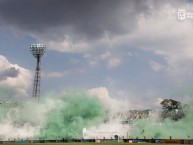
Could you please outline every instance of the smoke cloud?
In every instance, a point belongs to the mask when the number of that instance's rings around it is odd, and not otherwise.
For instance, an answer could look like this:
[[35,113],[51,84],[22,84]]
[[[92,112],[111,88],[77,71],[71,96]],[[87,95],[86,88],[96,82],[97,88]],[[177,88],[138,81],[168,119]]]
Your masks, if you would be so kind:
[[169,119],[163,120],[160,119],[159,112],[154,112],[150,118],[139,120],[140,121],[136,122],[135,127],[133,128],[131,133],[133,138],[137,138],[136,137],[140,138],[144,138],[144,135],[146,138],[163,139],[161,138],[167,139],[171,138],[170,137],[174,139],[189,139],[189,137],[192,138],[193,131],[191,127],[193,124],[192,120],[193,108],[191,105],[190,107],[185,114],[185,118],[183,118],[177,121],[173,121]]
[[47,97],[39,102],[27,102],[22,105],[16,105],[13,107],[15,103],[11,102],[1,102],[1,106],[0,111],[1,111],[0,120],[0,126],[1,130],[0,134],[0,138],[5,140],[10,139],[24,139],[29,138],[33,139],[34,138],[45,139],[68,138],[82,138],[82,128],[87,127],[94,125],[99,124],[104,121],[106,114],[105,108],[99,99],[95,97],[90,97],[87,93],[81,92],[68,92],[63,96],[57,96]]
[[[118,101],[113,99],[108,95],[108,90],[104,87],[90,89],[88,92],[80,91],[67,91],[61,95],[51,93],[45,96],[42,96],[42,100],[38,102],[29,101],[22,104],[17,102],[8,101],[8,102],[0,100],[0,139],[6,140],[11,139],[46,139],[79,138],[86,137],[83,135],[87,134],[87,137],[91,136],[92,138],[97,136],[96,132],[110,132],[106,135],[120,134],[125,135],[129,132],[129,136],[141,138],[157,138],[155,139],[164,138],[168,138],[172,135],[172,138],[185,138],[185,139],[193,133],[191,126],[193,125],[192,120],[193,109],[191,105],[186,111],[185,117],[178,121],[174,121],[167,119],[161,121],[159,111],[152,112],[149,118],[136,120],[133,124],[123,126],[120,114],[133,108],[127,102],[128,108],[124,108],[124,104],[123,101]],[[141,118],[135,114],[135,118]]]

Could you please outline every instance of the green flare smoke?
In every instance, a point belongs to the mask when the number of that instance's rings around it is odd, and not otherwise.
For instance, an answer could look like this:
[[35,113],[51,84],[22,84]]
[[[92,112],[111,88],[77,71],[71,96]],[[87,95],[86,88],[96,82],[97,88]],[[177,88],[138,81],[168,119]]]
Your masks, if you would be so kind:
[[96,98],[88,96],[88,94],[84,93],[68,93],[64,98],[60,98],[60,100],[54,108],[47,113],[47,120],[42,129],[41,130],[40,135],[39,137],[43,139],[47,139],[66,138],[82,138],[82,130],[83,128],[102,123],[105,118],[105,110],[103,105],[98,98]]
[[193,107],[191,106],[187,112],[185,118],[181,119],[178,121],[173,121],[169,119],[162,121],[159,119],[159,115],[158,113],[153,115],[149,118],[140,120],[135,124],[135,128],[133,128],[132,133],[132,137],[135,138],[145,138],[164,139],[170,139],[170,137],[173,139],[188,139],[193,138],[193,120],[192,122],[193,116]]
[[[78,139],[82,138],[82,129],[102,124],[109,114],[107,114],[107,111],[103,103],[96,97],[91,96],[84,92],[72,91],[67,93],[64,95],[56,95],[52,94],[45,97],[39,102],[27,102],[20,105],[15,104],[15,106],[6,104],[4,105],[0,105],[0,139],[5,140],[11,138],[11,139],[15,138],[26,139],[26,138],[33,139],[59,139],[66,138],[64,139],[78,138]],[[184,118],[177,121],[167,120],[161,121],[158,112],[153,113],[152,116],[146,119],[142,119],[136,122],[129,133],[133,138],[144,138],[144,135],[146,138],[163,139],[161,138],[168,139],[171,137],[177,139],[184,139],[193,138],[193,108],[191,105],[186,113]],[[113,129],[113,123],[112,126]]]
[[[35,139],[55,139],[59,138],[60,139],[64,138],[66,139],[77,138],[82,139],[82,129],[85,128],[102,123],[106,117],[106,112],[102,102],[96,97],[90,96],[84,92],[69,92],[62,96],[58,96],[50,95],[45,97],[39,102],[28,102],[24,103],[22,108],[8,108],[4,107],[0,108],[0,127],[1,129],[0,136],[5,138],[1,139],[20,138],[24,139],[28,138]],[[15,132],[12,136],[11,132]]]

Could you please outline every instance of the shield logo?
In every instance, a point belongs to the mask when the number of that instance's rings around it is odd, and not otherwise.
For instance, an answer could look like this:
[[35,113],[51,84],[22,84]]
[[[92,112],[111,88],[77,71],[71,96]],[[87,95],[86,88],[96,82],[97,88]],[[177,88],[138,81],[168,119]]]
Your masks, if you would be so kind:
[[185,20],[186,18],[186,9],[178,9],[178,19],[181,20]]

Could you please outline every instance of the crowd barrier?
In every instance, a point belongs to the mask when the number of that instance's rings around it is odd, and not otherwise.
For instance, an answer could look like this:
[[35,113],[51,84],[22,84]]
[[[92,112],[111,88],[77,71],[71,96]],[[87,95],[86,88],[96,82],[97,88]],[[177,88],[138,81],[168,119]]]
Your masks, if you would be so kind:
[[117,142],[134,143],[152,143],[163,144],[161,143],[168,144],[193,144],[193,140],[181,139],[119,139],[121,140],[113,139],[64,139],[60,140],[23,140],[17,141],[19,140],[13,141],[0,141],[0,144],[19,144],[36,143],[63,143],[80,142],[86,142],[84,143],[89,142]]
[[122,141],[130,143],[156,143],[163,144],[161,143],[168,144],[193,144],[193,140],[181,139],[125,139]]

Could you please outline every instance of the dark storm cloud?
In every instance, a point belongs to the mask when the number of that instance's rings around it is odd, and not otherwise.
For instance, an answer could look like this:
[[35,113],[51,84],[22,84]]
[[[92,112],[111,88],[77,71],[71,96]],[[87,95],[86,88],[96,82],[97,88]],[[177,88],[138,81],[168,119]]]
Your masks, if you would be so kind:
[[10,25],[25,31],[30,32],[43,33],[50,29],[58,27],[65,28],[63,31],[65,32],[65,29],[70,28],[73,30],[73,33],[77,33],[86,37],[92,37],[96,38],[107,32],[113,35],[126,33],[133,29],[137,25],[135,20],[142,11],[143,13],[148,11],[148,6],[145,0],[0,0],[0,25]]
[[12,67],[10,68],[9,68],[1,72],[0,73],[0,80],[4,80],[8,77],[12,77],[13,78],[17,77],[19,72],[18,71],[16,68]]

